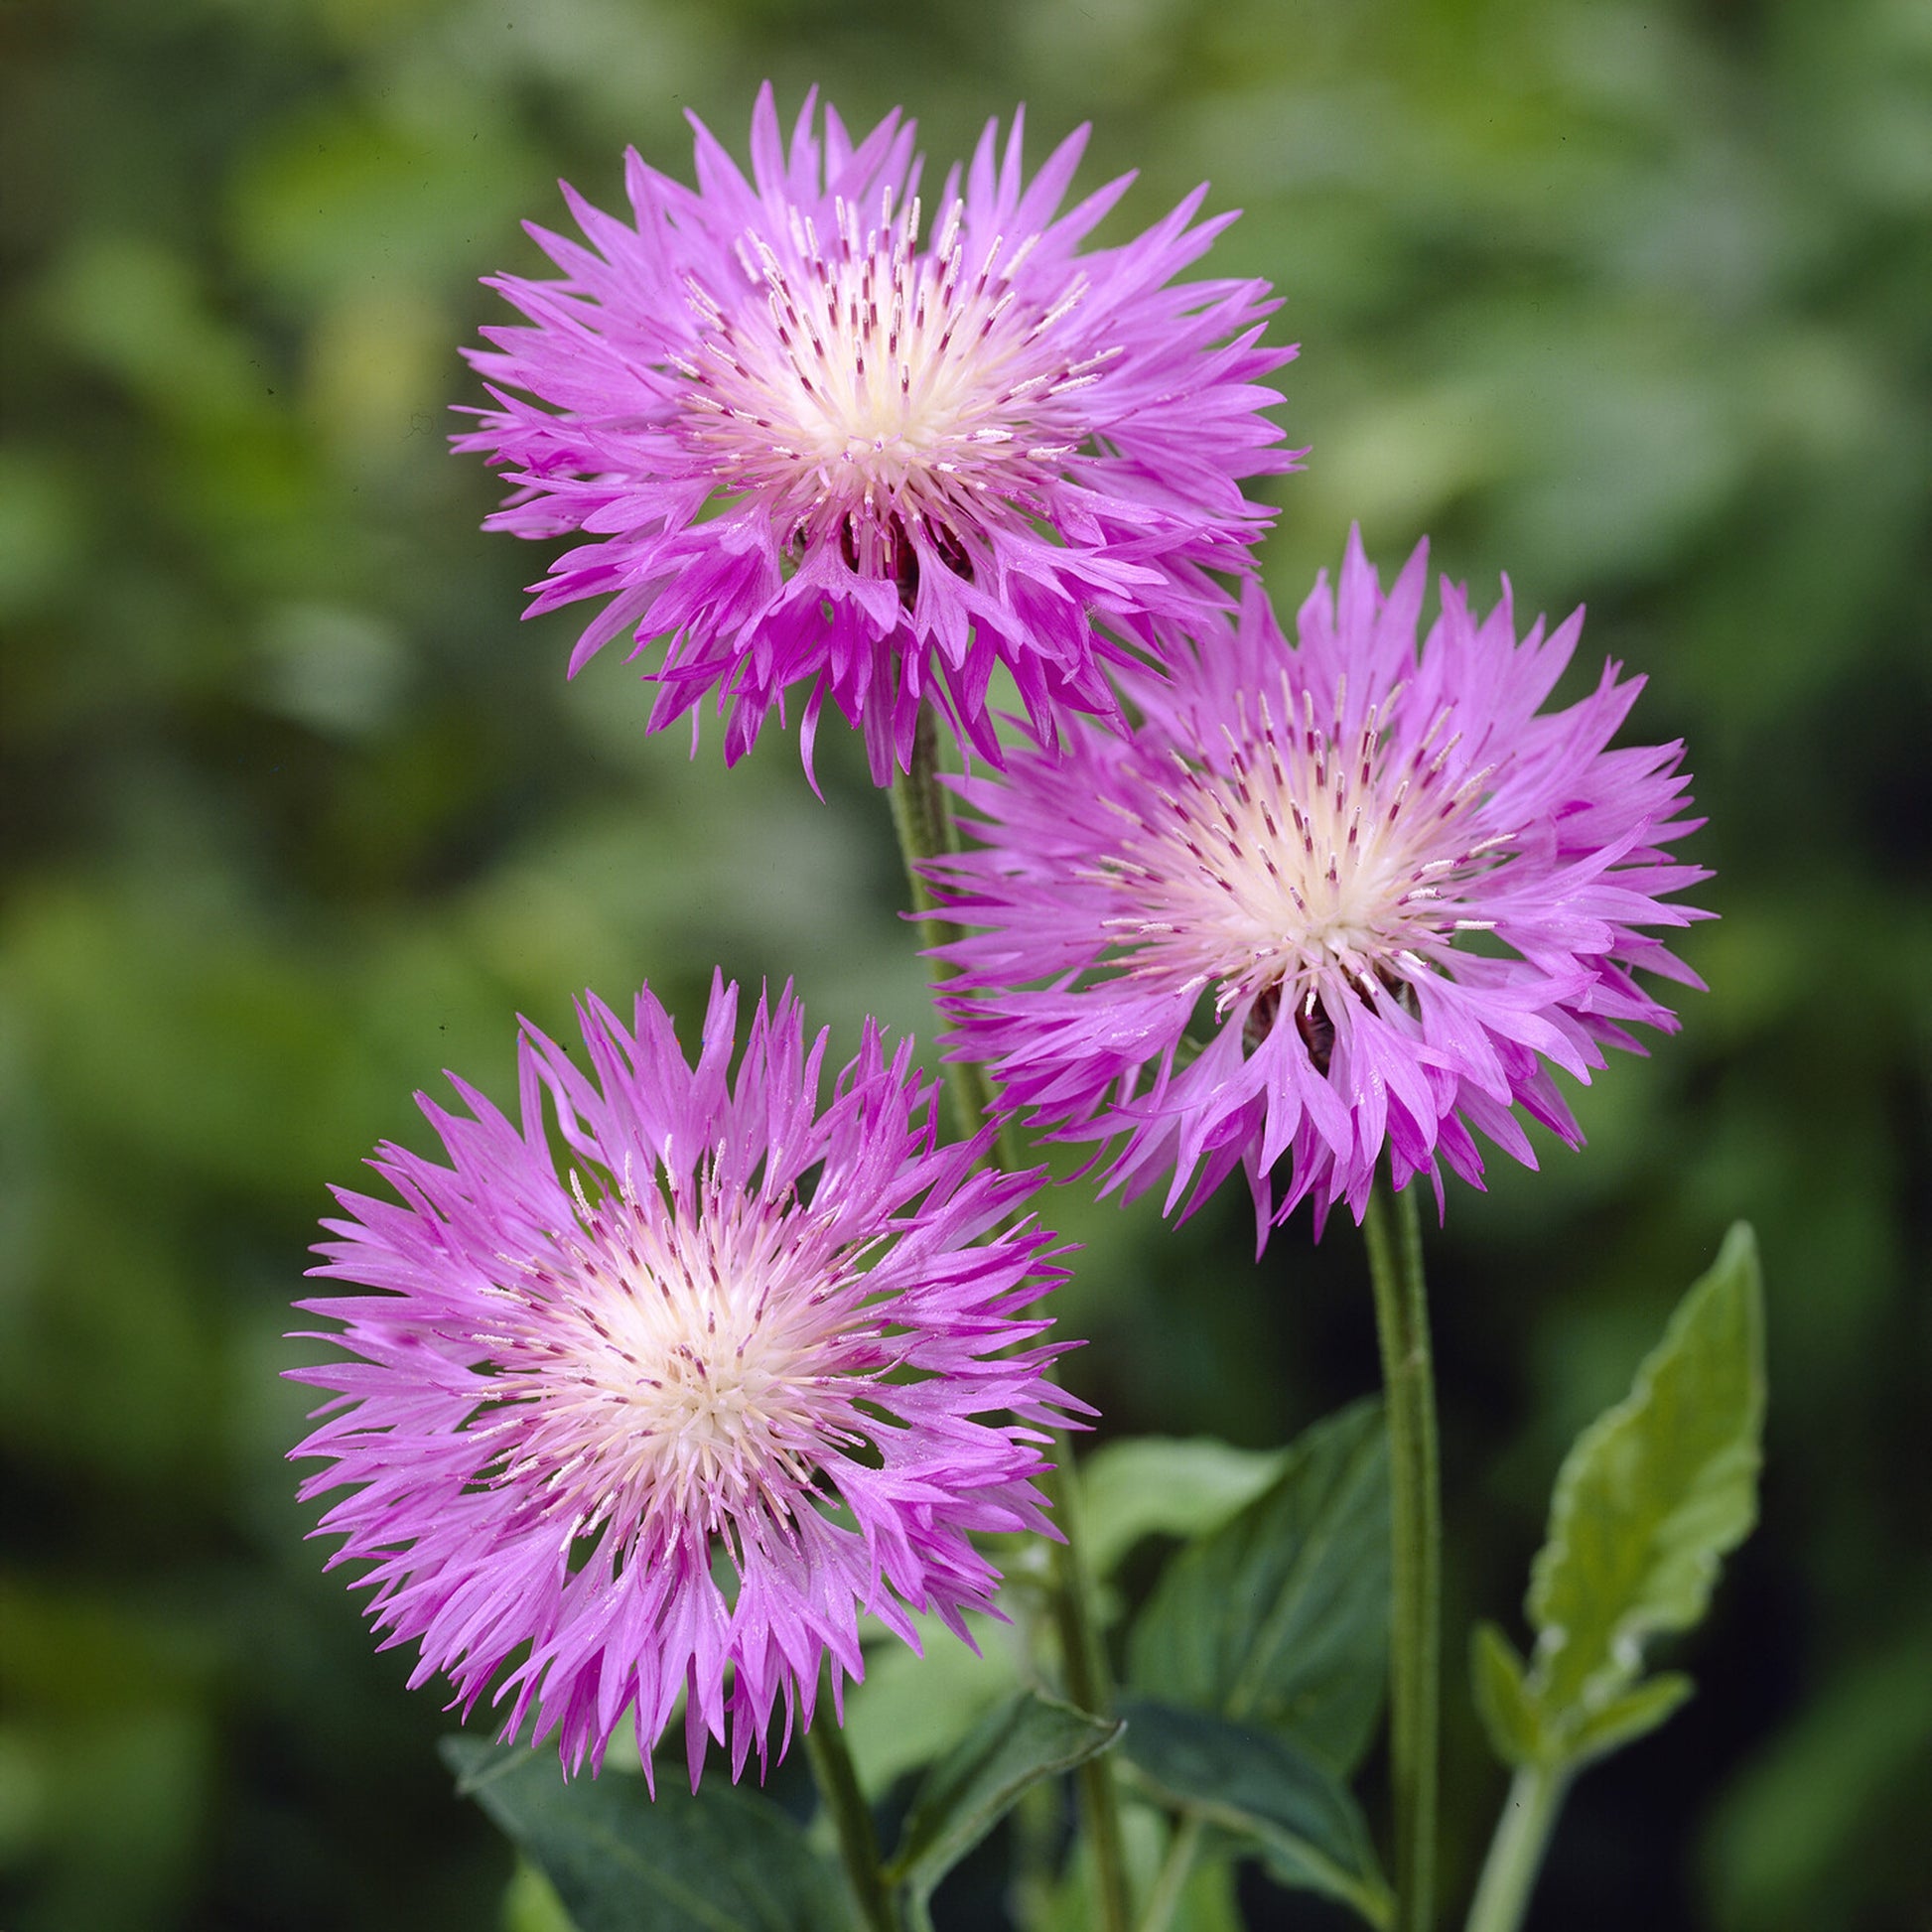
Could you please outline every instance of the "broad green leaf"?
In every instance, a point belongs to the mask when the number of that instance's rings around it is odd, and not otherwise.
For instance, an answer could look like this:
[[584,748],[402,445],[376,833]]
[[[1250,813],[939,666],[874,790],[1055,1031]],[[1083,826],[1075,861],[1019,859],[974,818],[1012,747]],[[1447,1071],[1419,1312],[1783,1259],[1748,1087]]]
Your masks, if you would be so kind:
[[1158,1533],[1190,1538],[1212,1531],[1265,1490],[1281,1474],[1283,1450],[1244,1450],[1212,1438],[1135,1437],[1110,1442],[1080,1464],[1082,1511],[1087,1561],[1095,1578],[1105,1578],[1141,1538]]
[[1695,1691],[1693,1680],[1686,1673],[1660,1673],[1591,1714],[1566,1738],[1569,1759],[1578,1764],[1607,1754],[1637,1740],[1666,1722]]
[[1347,1788],[1327,1766],[1280,1735],[1209,1715],[1136,1698],[1121,1706],[1128,1726],[1122,1749],[1139,1776],[1162,1802],[1190,1812],[1260,1854],[1272,1875],[1286,1885],[1317,1891],[1347,1903],[1373,1926],[1387,1926],[1393,1902],[1378,1867],[1365,1823]]
[[1585,1432],[1567,1457],[1557,1480],[1546,1542],[1533,1566],[1527,1610],[1539,1634],[1530,1687],[1549,1716],[1567,1725],[1606,1708],[1636,1679],[1648,1637],[1695,1626],[1705,1612],[1722,1558],[1747,1534],[1755,1520],[1764,1387],[1761,1282],[1754,1240],[1747,1225],[1733,1226],[1714,1267],[1685,1295],[1660,1343],[1639,1368],[1631,1393]]
[[1128,1680],[1136,1691],[1166,1703],[1213,1713],[1277,1731],[1345,1771],[1359,1760],[1374,1726],[1386,1669],[1389,1563],[1388,1482],[1385,1439],[1379,1405],[1363,1401],[1314,1426],[1289,1447],[1276,1482],[1226,1523],[1177,1552],[1132,1629]]
[[464,1795],[472,1797],[547,1877],[579,1932],[850,1932],[839,1877],[810,1850],[798,1828],[770,1801],[727,1785],[709,1783],[695,1796],[667,1779],[653,1802],[639,1778],[616,1775],[565,1782],[554,1753],[452,1736],[441,1747]]
[[933,1767],[917,1791],[889,1873],[921,1904],[950,1869],[979,1844],[1028,1788],[1040,1779],[1066,1772],[1117,1741],[1122,1725],[1099,1719],[1060,1701],[1029,1690],[1005,1701]]
[[1504,1763],[1514,1766],[1546,1762],[1550,1753],[1540,1709],[1526,1684],[1524,1664],[1504,1633],[1493,1622],[1481,1621],[1472,1632],[1470,1662],[1473,1700],[1492,1746]]

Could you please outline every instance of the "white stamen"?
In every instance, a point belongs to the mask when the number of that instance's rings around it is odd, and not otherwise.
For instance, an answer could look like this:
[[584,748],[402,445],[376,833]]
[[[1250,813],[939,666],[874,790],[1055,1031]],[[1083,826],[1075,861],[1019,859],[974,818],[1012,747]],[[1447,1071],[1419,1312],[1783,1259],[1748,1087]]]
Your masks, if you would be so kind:
[[557,1234],[550,1268],[506,1291],[518,1319],[477,1341],[489,1354],[488,1401],[467,1427],[493,1444],[484,1479],[539,1487],[542,1509],[568,1522],[563,1549],[594,1535],[615,1559],[646,1533],[682,1522],[710,1531],[732,1522],[780,1527],[810,1500],[812,1478],[829,1448],[863,1443],[870,1425],[854,1405],[892,1361],[873,1330],[852,1318],[861,1252],[803,1257],[807,1245],[784,1238],[791,1197],[760,1202],[718,1182],[715,1161],[692,1181],[674,1184],[675,1203],[624,1173],[620,1188],[594,1204],[578,1172],[568,1176],[581,1220]]
[[837,201],[838,249],[828,258],[810,221],[794,217],[788,259],[763,234],[747,235],[738,249],[756,286],[731,299],[693,284],[688,297],[699,340],[675,364],[688,383],[678,435],[717,471],[723,490],[757,492],[798,542],[835,544],[855,572],[906,581],[915,555],[958,557],[963,522],[1032,517],[1060,467],[1087,444],[1091,424],[1067,395],[1099,377],[1122,349],[1079,344],[1080,359],[1069,361],[1060,326],[1088,293],[1084,274],[1029,297],[1020,278],[1036,236],[1008,251],[1005,236],[994,235],[968,278],[962,205],[950,207],[929,251],[915,250],[920,207],[914,199],[896,221],[890,191],[882,197],[879,227],[861,234],[858,209]]
[[1432,971],[1424,954],[1463,933],[1494,931],[1470,890],[1509,857],[1512,833],[1482,833],[1479,818],[1493,766],[1469,777],[1448,770],[1460,733],[1438,742],[1451,714],[1443,707],[1419,740],[1403,741],[1391,731],[1399,692],[1382,696],[1354,729],[1344,729],[1347,695],[1338,679],[1331,722],[1318,725],[1312,691],[1283,691],[1285,727],[1277,731],[1267,694],[1239,705],[1216,770],[1172,754],[1179,781],[1153,785],[1128,815],[1136,827],[1100,868],[1134,908],[1107,922],[1126,973],[1172,985],[1212,984],[1218,1013],[1272,994],[1307,1023],[1339,1000],[1380,1000],[1385,990]]

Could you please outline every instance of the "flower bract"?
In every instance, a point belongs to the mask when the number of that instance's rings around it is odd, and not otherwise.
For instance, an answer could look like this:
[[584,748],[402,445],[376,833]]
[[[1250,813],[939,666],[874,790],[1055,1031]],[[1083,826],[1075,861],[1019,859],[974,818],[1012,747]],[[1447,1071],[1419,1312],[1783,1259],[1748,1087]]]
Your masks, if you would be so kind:
[[970,1533],[1048,1529],[1035,1478],[1047,1429],[1081,1406],[1051,1384],[1035,1299],[1061,1279],[1045,1232],[1018,1211],[1039,1177],[975,1167],[986,1141],[936,1144],[934,1094],[901,1043],[889,1055],[875,1025],[819,1105],[825,1035],[808,1041],[796,1000],[760,1001],[735,1070],[737,988],[715,983],[694,1066],[647,988],[630,1023],[587,999],[578,1057],[525,1026],[516,1120],[459,1080],[460,1112],[422,1100],[448,1164],[385,1145],[372,1163],[398,1199],[345,1192],[317,1273],[351,1286],[300,1306],[341,1325],[322,1333],[348,1357],[292,1373],[334,1396],[296,1456],[325,1458],[303,1497],[340,1490],[317,1532],[344,1539],[331,1563],[361,1562],[375,1628],[421,1649],[412,1683],[445,1672],[466,1715],[487,1692],[508,1736],[557,1734],[566,1765],[597,1764],[627,1712],[646,1763],[681,1695],[693,1785],[709,1738],[730,1742],[734,1778],[754,1748],[765,1762],[775,1713],[808,1724],[826,1657],[835,1699],[863,1669],[856,1622],[863,1609],[914,1642],[908,1611],[932,1611],[963,1636],[962,1610],[988,1607],[998,1577]]
[[1675,1018],[1635,974],[1700,984],[1656,934],[1704,915],[1672,897],[1709,875],[1663,850],[1690,829],[1680,746],[1610,747],[1641,686],[1611,665],[1576,704],[1542,710],[1577,645],[1583,614],[1517,638],[1508,595],[1485,617],[1451,584],[1418,648],[1427,548],[1419,548],[1386,596],[1353,534],[1336,588],[1322,574],[1288,642],[1260,595],[1177,657],[1171,682],[1136,686],[1143,722],[1126,739],[1086,730],[1062,760],[1021,756],[1003,777],[961,780],[971,849],[930,869],[947,917],[974,930],[951,947],[952,1051],[991,1062],[1008,1103],[1060,1135],[1112,1143],[1110,1182],[1131,1194],[1169,1174],[1168,1208],[1190,1210],[1239,1164],[1255,1192],[1261,1238],[1307,1196],[1318,1227],[1338,1200],[1360,1219],[1378,1164],[1387,1158],[1396,1186],[1425,1172],[1441,1193],[1443,1168],[1480,1183],[1479,1134],[1534,1167],[1523,1114],[1574,1144],[1582,1137],[1552,1072],[1587,1080],[1607,1044],[1636,1048],[1631,1023],[1672,1031]]
[[893,114],[855,145],[834,112],[808,97],[787,145],[767,86],[753,116],[750,180],[696,120],[696,190],[626,157],[627,221],[566,193],[584,242],[531,228],[561,279],[495,278],[528,325],[484,330],[493,346],[470,352],[495,400],[458,447],[485,453],[508,472],[514,491],[489,525],[529,538],[581,535],[538,589],[532,614],[590,597],[609,600],[576,646],[573,671],[619,634],[664,641],[651,724],[665,725],[716,692],[734,760],[796,688],[805,762],[825,700],[863,731],[876,782],[907,764],[920,703],[935,705],[967,746],[999,763],[988,686],[1006,668],[1035,738],[1051,743],[1071,714],[1119,715],[1104,667],[1149,646],[1168,627],[1229,602],[1215,575],[1242,571],[1270,513],[1243,494],[1242,479],[1293,466],[1263,408],[1281,398],[1260,381],[1292,353],[1259,345],[1268,289],[1256,280],[1175,281],[1232,216],[1196,220],[1204,188],[1130,242],[1083,251],[1082,244],[1129,185],[1122,177],[1062,212],[1086,131],[1064,140],[1030,181],[1023,171],[1021,115],[1003,146],[989,124],[972,163],[924,202],[911,125]]

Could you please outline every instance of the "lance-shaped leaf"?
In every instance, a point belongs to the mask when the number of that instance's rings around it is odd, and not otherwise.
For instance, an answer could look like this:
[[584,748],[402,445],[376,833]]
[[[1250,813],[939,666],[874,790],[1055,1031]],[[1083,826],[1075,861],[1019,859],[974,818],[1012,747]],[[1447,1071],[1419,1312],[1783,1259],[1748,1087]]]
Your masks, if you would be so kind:
[[1686,1673],[1666,1672],[1655,1675],[1592,1712],[1568,1734],[1567,1743],[1572,1763],[1579,1765],[1611,1752],[1637,1740],[1666,1722],[1694,1693],[1695,1683]]
[[1028,1788],[1041,1779],[1066,1772],[1115,1742],[1123,1730],[1119,1722],[1099,1719],[1058,1700],[1029,1690],[1002,1703],[931,1769],[916,1793],[889,1872],[920,1907],[947,1872],[988,1835]]
[[1630,1394],[1584,1433],[1566,1459],[1555,1488],[1547,1540],[1534,1562],[1527,1609],[1539,1636],[1528,1686],[1550,1721],[1569,1729],[1606,1711],[1628,1689],[1641,1669],[1644,1642],[1656,1634],[1690,1628],[1704,1616],[1722,1559],[1754,1524],[1765,1393],[1761,1281],[1753,1236],[1741,1222],[1731,1229],[1714,1266],[1685,1296],[1658,1346],[1640,1366]]
[[452,1736],[441,1745],[462,1793],[473,1798],[548,1878],[579,1932],[848,1932],[849,1918],[837,1874],[811,1851],[798,1827],[768,1799],[712,1783],[695,1796],[667,1782],[652,1801],[638,1779],[614,1775],[565,1783],[554,1753]]
[[1472,1633],[1470,1664],[1473,1701],[1493,1749],[1504,1762],[1514,1767],[1552,1762],[1560,1754],[1552,1750],[1541,1708],[1527,1684],[1525,1665],[1501,1628],[1486,1620],[1478,1623]]
[[1142,1537],[1157,1533],[1192,1538],[1215,1529],[1269,1487],[1283,1470],[1285,1451],[1240,1449],[1213,1438],[1131,1437],[1108,1442],[1080,1465],[1082,1516],[1088,1566],[1095,1578],[1105,1578]]
[[1371,1926],[1384,1927],[1390,1922],[1392,1899],[1376,1862],[1366,1826],[1351,1794],[1327,1766],[1278,1733],[1136,1697],[1121,1706],[1128,1726],[1122,1747],[1140,1780],[1160,1802],[1188,1812],[1259,1852],[1272,1874],[1285,1884],[1332,1896],[1355,1909]]
[[1662,1724],[1694,1693],[1692,1679],[1680,1673],[1660,1673],[1588,1713],[1547,1714],[1519,1656],[1497,1625],[1485,1621],[1474,1628],[1471,1652],[1471,1676],[1475,1706],[1495,1752],[1509,1765],[1575,1768],[1634,1741]]
[[1386,1667],[1389,1568],[1388,1472],[1380,1405],[1364,1401],[1311,1428],[1290,1447],[1275,1484],[1218,1529],[1183,1548],[1169,1565],[1131,1633],[1129,1682],[1145,1696],[1272,1729],[1344,1771],[1356,1764],[1374,1727]]

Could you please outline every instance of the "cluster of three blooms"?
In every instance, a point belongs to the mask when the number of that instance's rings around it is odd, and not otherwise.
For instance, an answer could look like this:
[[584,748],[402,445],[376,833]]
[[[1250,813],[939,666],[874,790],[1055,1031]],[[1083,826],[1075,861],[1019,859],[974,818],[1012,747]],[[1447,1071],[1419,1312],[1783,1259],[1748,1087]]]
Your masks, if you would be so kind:
[[[953,778],[969,842],[924,872],[951,922],[948,1052],[989,1064],[1008,1112],[1112,1150],[1107,1183],[1130,1195],[1162,1179],[1183,1213],[1243,1167],[1265,1235],[1302,1200],[1360,1214],[1380,1163],[1396,1182],[1482,1174],[1475,1134],[1533,1162],[1519,1111],[1576,1141],[1553,1068],[1585,1080],[1632,1023],[1675,1024],[1634,971],[1692,980],[1655,934],[1699,915],[1670,897],[1705,876],[1663,849],[1689,829],[1679,747],[1609,748],[1639,686],[1611,665],[1579,701],[1545,712],[1581,622],[1517,636],[1508,599],[1483,618],[1449,585],[1422,641],[1423,551],[1384,590],[1355,538],[1284,634],[1250,575],[1266,516],[1242,483],[1295,465],[1271,422],[1265,284],[1174,279],[1219,231],[1193,197],[1136,240],[1083,250],[1125,179],[1060,212],[1082,137],[1025,177],[1019,123],[947,179],[925,236],[911,127],[892,116],[859,142],[809,99],[787,144],[766,90],[755,114],[749,179],[698,125],[695,190],[629,160],[630,221],[569,199],[588,245],[533,229],[562,279],[497,282],[527,319],[472,354],[494,399],[460,443],[506,465],[516,488],[493,524],[528,537],[576,533],[531,608],[606,597],[575,662],[621,634],[664,641],[653,726],[717,698],[734,759],[796,692],[805,767],[825,699],[863,736],[878,783],[906,770],[934,714],[994,774]],[[809,1718],[826,1658],[834,1691],[861,1672],[860,1611],[916,1641],[910,1610],[963,1627],[999,1583],[973,1533],[1043,1529],[1043,1449],[1081,1406],[1055,1385],[1036,1302],[1061,1276],[1052,1237],[1022,1211],[1041,1177],[985,1165],[992,1137],[942,1142],[935,1087],[872,1026],[821,1107],[823,1056],[790,993],[759,1003],[739,1055],[736,989],[715,984],[694,1065],[647,988],[629,1024],[593,999],[582,1007],[585,1064],[526,1028],[516,1122],[460,1081],[463,1115],[424,1102],[450,1165],[385,1146],[374,1163],[401,1204],[345,1192],[318,1273],[370,1291],[310,1301],[349,1359],[296,1372],[335,1396],[297,1454],[325,1459],[304,1495],[350,1487],[321,1521],[362,1573],[375,1625],[451,1679],[465,1711],[485,1694],[580,1765],[630,1716],[646,1764],[681,1696],[693,1782],[710,1738],[730,1742],[733,1775]],[[1000,688],[1017,696],[1021,738],[995,727]]]

